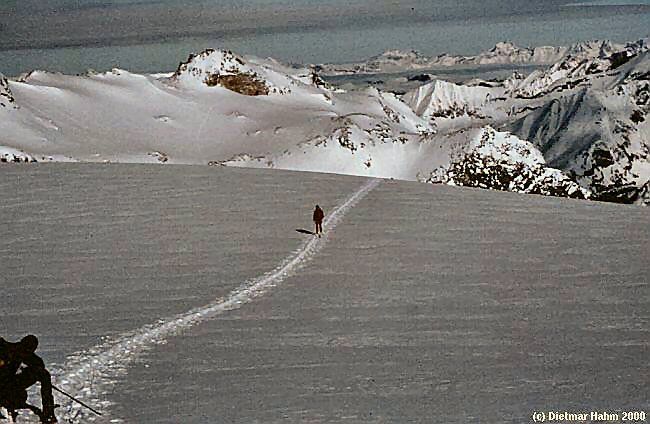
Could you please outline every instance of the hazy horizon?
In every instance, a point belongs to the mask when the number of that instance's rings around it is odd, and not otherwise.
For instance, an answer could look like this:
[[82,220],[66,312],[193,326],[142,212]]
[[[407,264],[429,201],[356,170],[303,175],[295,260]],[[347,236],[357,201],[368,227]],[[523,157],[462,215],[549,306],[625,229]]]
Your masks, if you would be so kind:
[[210,47],[231,49],[239,53],[273,57],[286,62],[303,63],[337,63],[363,59],[392,48],[415,49],[429,56],[446,52],[454,54],[474,54],[489,48],[499,41],[510,41],[523,46],[560,45],[591,39],[608,39],[619,42],[635,40],[649,36],[650,0],[592,0],[585,2],[566,0],[461,0],[381,2],[331,0],[324,2],[309,0],[254,0],[244,3],[232,0],[211,1],[203,0],[51,0],[47,2],[28,1],[9,1],[0,18],[0,72],[12,76],[35,68],[77,74],[88,69],[104,70],[117,67],[139,72],[159,72],[173,70],[189,53]]

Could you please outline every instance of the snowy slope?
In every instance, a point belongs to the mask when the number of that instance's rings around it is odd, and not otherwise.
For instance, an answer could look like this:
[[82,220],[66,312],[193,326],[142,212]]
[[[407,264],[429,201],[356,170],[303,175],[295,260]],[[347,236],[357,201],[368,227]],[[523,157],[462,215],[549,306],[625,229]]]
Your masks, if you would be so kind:
[[445,130],[471,127],[473,123],[483,122],[487,123],[493,122],[498,115],[506,115],[494,104],[501,101],[504,90],[496,87],[460,85],[440,80],[436,80],[412,91],[403,96],[403,100],[420,116],[438,130]]
[[[303,170],[415,180],[449,164],[450,158],[470,142],[470,136],[463,134],[436,136],[434,117],[475,116],[474,111],[490,102],[489,90],[482,87],[465,87],[437,81],[432,91],[424,87],[415,109],[409,106],[410,99],[372,89],[349,92],[328,88],[310,68],[288,68],[272,60],[238,56],[228,51],[207,50],[183,62],[173,75],[139,75],[116,69],[111,73],[69,76],[38,71],[6,86],[16,94],[18,109],[2,111],[8,119],[0,121],[0,127],[7,136],[6,156],[19,151],[38,160],[63,160],[206,164]],[[462,127],[467,121],[455,124]]]
[[[0,74],[0,111],[4,110],[2,109],[15,110],[18,108],[15,101],[13,94],[9,86],[9,82],[4,75]],[[0,144],[0,162],[29,162],[34,160],[30,155],[21,150]],[[6,133],[4,139],[9,135]],[[0,116],[4,115],[0,112]],[[0,143],[2,143],[2,139],[0,139]]]
[[529,141],[542,152],[548,165],[562,170],[585,189],[593,199],[631,203],[641,196],[641,187],[650,180],[650,135],[647,117],[649,109],[650,85],[648,76],[650,71],[648,45],[642,40],[622,47],[607,42],[576,45],[562,60],[545,70],[535,71],[526,77],[516,74],[504,81],[475,81],[462,85],[434,81],[406,94],[402,99],[441,134],[457,132],[467,128],[490,125],[513,133],[521,139]]
[[[338,140],[334,153],[340,158],[338,172],[354,173],[357,168],[356,150],[366,145],[407,145],[404,150],[419,150],[422,136],[431,132],[430,126],[394,95],[373,90],[352,93],[338,92],[326,87],[310,69],[288,68],[270,59],[242,58],[230,52],[209,50],[192,56],[171,76],[137,75],[122,70],[84,76],[69,76],[36,71],[19,81],[10,81],[7,86],[15,94],[18,110],[1,110],[0,131],[7,135],[4,142],[8,148],[21,149],[40,160],[60,160],[181,163],[192,164],[224,163],[246,157],[271,159],[300,148],[304,143],[317,145],[324,140]],[[326,170],[329,163],[315,157],[307,163],[301,161],[300,170]],[[403,168],[400,174],[413,180],[418,170]],[[295,168],[290,161],[282,167]],[[342,134],[352,132],[349,140]]]
[[[54,383],[102,411],[101,419],[56,393],[60,423],[275,423],[298,422],[483,423],[526,422],[537,405],[552,405],[559,410],[648,410],[647,325],[650,316],[647,253],[650,239],[650,218],[644,208],[394,181],[376,183],[341,175],[184,166],[70,164],[5,165],[0,168],[0,196],[3,200],[3,235],[0,239],[0,283],[5,301],[0,303],[0,334],[13,341],[30,332],[40,337],[39,353],[53,372]],[[294,228],[310,225],[313,206],[318,202],[333,219],[326,224],[327,238],[316,239],[298,234]],[[25,413],[18,424],[35,423]]]
[[650,181],[650,124],[647,119],[650,108],[650,53],[646,51],[629,57],[629,62],[603,73],[598,74],[574,89],[562,90],[553,98],[545,101],[540,107],[509,125],[512,131],[536,144],[544,153],[550,164],[569,171],[585,186],[591,187],[602,200],[614,200],[633,201],[637,194],[637,188]]
[[[609,42],[586,42],[561,50],[564,55],[556,64],[526,76],[516,73],[504,80],[488,81],[476,79],[460,84],[436,79],[401,96],[371,88],[347,91],[326,85],[311,67],[289,67],[270,59],[239,56],[229,51],[209,50],[191,56],[172,74],[140,75],[117,69],[107,73],[72,76],[35,71],[15,81],[0,80],[0,92],[4,107],[0,107],[0,161],[70,161],[199,164],[271,168],[461,183],[457,179],[439,174],[455,168],[469,170],[496,168],[496,173],[513,172],[524,181],[516,187],[498,181],[463,181],[467,185],[549,194],[583,193],[595,199],[625,202],[636,202],[650,176],[648,160],[648,43],[644,40],[620,46]],[[498,133],[494,140],[512,140],[507,151],[513,155],[519,143],[529,143],[545,157],[530,170],[530,164],[514,154],[505,169],[493,161],[494,157],[471,144],[484,133]],[[521,57],[520,50],[510,45],[500,45],[485,57]],[[575,181],[583,188],[576,192]]]

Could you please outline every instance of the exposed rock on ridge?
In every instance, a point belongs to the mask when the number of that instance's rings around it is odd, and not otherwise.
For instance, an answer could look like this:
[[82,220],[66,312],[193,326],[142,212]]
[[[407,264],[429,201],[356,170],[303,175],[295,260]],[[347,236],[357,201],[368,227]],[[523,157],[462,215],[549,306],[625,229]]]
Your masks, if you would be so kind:
[[242,94],[252,96],[274,94],[288,94],[296,85],[304,85],[321,86],[325,83],[309,68],[293,68],[287,67],[271,59],[262,59],[239,56],[230,51],[208,49],[198,54],[192,54],[186,61],[181,63],[170,80],[184,86],[198,88],[220,86]]
[[537,194],[584,199],[589,196],[588,191],[582,188],[559,170],[547,167],[541,153],[532,144],[506,133],[500,133],[489,127],[485,127],[472,141],[469,146],[446,166],[438,168],[427,177],[420,180],[432,183],[443,183],[454,185],[532,194]]
[[7,79],[4,75],[0,74],[0,107],[11,107],[16,108],[15,99],[9,87],[9,84]]

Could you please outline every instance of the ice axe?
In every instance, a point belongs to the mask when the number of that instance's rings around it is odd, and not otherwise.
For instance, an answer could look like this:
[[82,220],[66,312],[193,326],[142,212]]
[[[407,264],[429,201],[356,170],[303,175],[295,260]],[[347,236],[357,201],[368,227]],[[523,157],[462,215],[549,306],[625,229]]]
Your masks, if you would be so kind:
[[96,414],[100,416],[102,415],[101,413],[69,394],[64,391],[53,385],[52,384],[52,388],[58,392],[64,395]]

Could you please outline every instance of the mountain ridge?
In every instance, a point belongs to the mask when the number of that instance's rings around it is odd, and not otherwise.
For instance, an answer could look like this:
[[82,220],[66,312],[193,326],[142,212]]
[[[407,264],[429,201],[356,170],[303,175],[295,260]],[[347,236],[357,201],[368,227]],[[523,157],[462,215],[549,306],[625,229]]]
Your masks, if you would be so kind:
[[[650,174],[648,159],[649,58],[647,41],[643,40],[622,47],[605,41],[578,44],[550,67],[524,76],[516,73],[503,80],[456,83],[435,79],[401,96],[372,87],[349,91],[325,83],[313,67],[286,66],[272,59],[236,55],[231,51],[210,49],[189,56],[174,73],[141,75],[122,70],[73,76],[36,71],[14,81],[2,79],[0,90],[10,107],[0,108],[0,130],[5,135],[0,152],[5,161],[62,161],[176,163],[255,167],[327,172],[433,182],[630,203],[642,201]],[[514,52],[512,45],[502,44],[493,53]],[[503,178],[504,173],[516,173],[512,178]]]
[[452,55],[445,53],[433,57],[425,56],[414,50],[388,50],[364,61],[340,64],[322,64],[314,65],[316,70],[323,75],[367,74],[382,73],[390,73],[462,66],[499,65],[551,65],[567,56],[572,56],[596,53],[600,55],[636,46],[648,45],[648,39],[644,38],[633,42],[623,43],[614,43],[608,40],[593,40],[580,42],[565,46],[554,46],[520,47],[513,43],[508,41],[499,42],[491,49],[472,56]]

